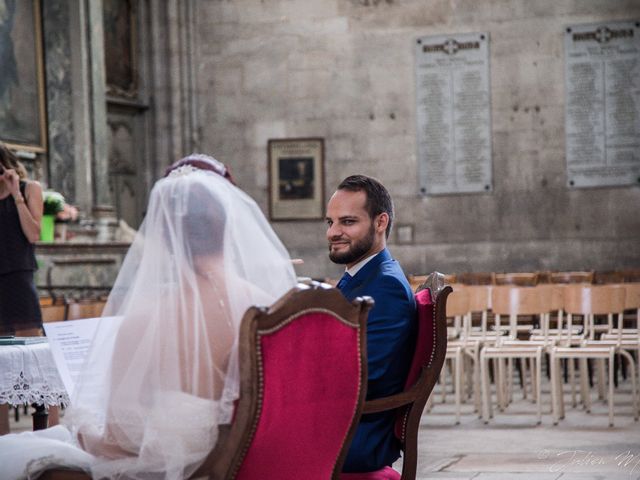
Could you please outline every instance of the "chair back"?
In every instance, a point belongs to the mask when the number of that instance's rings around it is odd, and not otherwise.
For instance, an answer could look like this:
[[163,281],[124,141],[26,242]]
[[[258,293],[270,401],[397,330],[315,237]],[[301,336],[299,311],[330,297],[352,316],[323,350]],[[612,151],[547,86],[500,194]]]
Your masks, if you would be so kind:
[[546,307],[542,307],[540,299],[540,290],[537,288],[525,287],[497,286],[492,289],[492,310],[494,314],[507,316],[518,315],[536,315],[544,312]]
[[468,285],[492,285],[494,282],[495,273],[491,272],[465,272],[457,274],[457,283]]
[[50,305],[41,306],[41,314],[43,322],[54,322],[63,321],[67,319],[67,305],[56,305],[52,304]]
[[[488,285],[479,285],[475,286],[469,286],[465,287],[465,291],[469,294],[469,310],[472,312],[483,312],[491,309],[491,291],[492,287]],[[447,307],[449,307],[449,299],[447,302]]]
[[405,385],[404,392],[409,392],[414,401],[399,409],[395,427],[395,435],[400,440],[404,453],[405,463],[417,461],[417,437],[420,419],[425,405],[439,376],[446,356],[447,340],[446,318],[447,304],[447,299],[452,291],[451,287],[445,285],[439,292],[435,286],[429,286],[429,278],[424,286],[419,288],[415,295],[417,308],[418,330],[415,351]]
[[305,290],[294,289],[268,310],[254,307],[247,311],[241,325],[239,350],[241,381],[241,390],[234,421],[228,436],[221,447],[214,450],[203,467],[212,466],[213,478],[250,480],[323,479],[338,478],[364,402],[367,376],[365,331],[367,314],[373,302],[369,297],[357,299],[350,305],[338,290],[313,287]]
[[67,320],[74,320],[100,317],[105,306],[106,302],[102,301],[84,301],[80,302],[68,303]]
[[574,315],[605,315],[611,313],[621,313],[625,308],[625,289],[620,286],[602,286],[580,285],[567,285],[564,290],[564,309],[566,313]]
[[[466,287],[454,290],[448,296],[446,308],[446,317],[458,317],[466,315],[470,312],[470,297]],[[417,305],[421,305],[417,302],[422,299],[419,298],[421,292],[416,293],[416,299]],[[429,297],[429,303],[433,303]]]
[[593,283],[594,279],[594,271],[574,271],[572,272],[552,272],[550,276],[551,283],[570,284],[580,284],[584,283],[589,284]]
[[564,305],[564,286],[559,284],[543,284],[536,287],[540,293],[540,300],[542,304],[547,306],[549,311],[558,311],[563,309]]
[[640,283],[627,283],[623,285],[625,292],[625,310],[635,310],[640,309]]
[[494,279],[494,283],[498,285],[531,286],[537,285],[539,275],[536,271],[535,273],[496,273]]

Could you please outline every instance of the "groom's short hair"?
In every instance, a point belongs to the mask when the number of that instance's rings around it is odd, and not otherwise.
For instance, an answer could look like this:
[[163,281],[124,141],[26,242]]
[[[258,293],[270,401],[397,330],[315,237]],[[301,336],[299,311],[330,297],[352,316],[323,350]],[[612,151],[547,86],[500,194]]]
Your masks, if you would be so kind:
[[366,208],[372,221],[378,215],[382,213],[387,213],[389,220],[385,234],[388,239],[391,230],[394,216],[393,202],[389,193],[385,187],[380,182],[374,178],[363,175],[351,175],[343,180],[338,186],[337,190],[345,190],[353,192],[364,191],[366,195]]

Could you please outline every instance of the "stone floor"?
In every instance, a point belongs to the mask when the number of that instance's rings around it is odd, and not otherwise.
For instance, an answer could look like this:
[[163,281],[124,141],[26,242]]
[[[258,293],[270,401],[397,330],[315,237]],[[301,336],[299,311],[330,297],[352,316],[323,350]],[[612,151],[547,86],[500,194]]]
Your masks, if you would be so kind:
[[[487,425],[473,413],[470,404],[464,405],[460,425],[455,425],[451,395],[443,405],[437,386],[434,405],[430,412],[424,413],[419,439],[418,479],[479,480],[640,480],[640,423],[633,421],[630,390],[624,385],[615,392],[615,427],[608,427],[607,406],[601,402],[594,403],[591,415],[567,405],[566,418],[553,427],[549,407],[549,393],[543,392],[543,416],[541,425],[536,425],[534,404],[517,397],[505,412],[494,411],[494,417]],[[19,423],[12,422],[12,431],[31,429],[31,418],[22,414]],[[393,467],[401,470],[401,461]]]
[[[473,413],[470,405],[464,405],[460,424],[456,426],[451,396],[445,404],[440,403],[439,391],[434,397],[435,403],[430,412],[424,414],[419,435],[419,448],[418,479],[535,480],[635,480],[640,479],[640,424],[633,419],[630,390],[624,385],[615,394],[614,427],[608,427],[608,410],[605,403],[594,400],[591,414],[566,404],[566,417],[556,427],[551,422],[549,392],[543,392],[543,415],[541,425],[536,425],[535,404],[518,397],[504,412],[494,411],[494,417],[487,425]],[[566,401],[571,402],[567,394]]]

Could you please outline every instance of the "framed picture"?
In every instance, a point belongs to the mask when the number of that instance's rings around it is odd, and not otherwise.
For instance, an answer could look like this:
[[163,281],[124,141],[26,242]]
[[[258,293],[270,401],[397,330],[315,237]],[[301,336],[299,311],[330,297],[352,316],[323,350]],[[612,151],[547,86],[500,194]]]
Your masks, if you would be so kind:
[[46,148],[46,129],[41,16],[39,0],[0,0],[0,73],[0,135],[0,139],[12,148],[35,152],[44,152]]
[[271,220],[311,220],[322,219],[324,214],[324,140],[320,138],[298,138],[296,139],[272,139],[268,141],[269,177],[269,211]]

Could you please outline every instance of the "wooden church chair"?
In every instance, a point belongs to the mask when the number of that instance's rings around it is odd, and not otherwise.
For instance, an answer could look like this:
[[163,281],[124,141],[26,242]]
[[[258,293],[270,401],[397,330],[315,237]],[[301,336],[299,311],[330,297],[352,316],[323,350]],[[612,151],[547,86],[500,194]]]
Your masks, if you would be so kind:
[[397,410],[395,433],[400,442],[403,455],[402,474],[389,467],[374,472],[352,473],[342,473],[340,480],[415,480],[417,468],[418,447],[418,435],[422,413],[441,371],[445,359],[447,344],[447,333],[446,318],[447,298],[453,289],[444,283],[445,275],[435,272],[429,276],[424,284],[418,288],[416,295],[418,323],[418,333],[415,352],[403,392],[394,395],[365,402],[363,414]]
[[600,338],[602,340],[613,340],[617,342],[617,346],[625,350],[635,350],[638,364],[636,370],[640,374],[640,283],[626,283],[622,285],[625,290],[625,315],[622,320],[627,320],[626,314],[628,311],[631,324],[627,329],[620,322],[620,318],[617,328],[611,332],[603,334]]
[[[475,377],[478,366],[476,362],[479,342],[463,338],[463,323],[466,328],[470,320],[470,310],[469,295],[465,288],[455,289],[448,297],[446,317],[451,320],[453,326],[448,326],[448,336],[445,362],[450,359],[451,363],[452,381],[456,413],[455,412],[456,424],[460,423],[462,393],[465,374],[464,361],[467,356],[472,360],[473,382],[475,386]],[[446,368],[442,368],[440,379],[443,403],[446,400]]]
[[[373,302],[369,297],[359,298],[349,304],[338,290],[313,287],[293,289],[270,308],[251,307],[244,315],[239,334],[240,394],[232,426],[221,426],[217,445],[191,478],[210,478],[216,480],[261,480],[338,479],[353,434],[357,425],[366,393],[367,364],[366,359],[366,319]],[[89,479],[88,474],[55,468],[45,473],[42,480]]]
[[[614,387],[613,383],[614,367],[613,359],[616,353],[629,362],[630,369],[634,375],[632,387],[634,418],[637,418],[635,369],[630,355],[613,341],[595,339],[596,326],[594,320],[595,315],[605,315],[608,319],[607,328],[611,328],[614,316],[618,316],[618,325],[622,326],[622,315],[625,305],[625,289],[618,286],[592,285],[568,285],[564,290],[565,308],[569,332],[569,339],[565,346],[553,347],[551,357],[552,397],[554,424],[564,417],[564,397],[561,380],[559,360],[566,359],[570,361],[577,359],[579,363],[580,379],[580,390],[583,404],[588,412],[590,408],[590,395],[587,360],[595,360],[597,369],[598,397],[604,398],[605,383],[608,384],[609,425],[613,427],[613,403]],[[577,346],[571,340],[571,327],[575,316],[582,317],[585,328],[585,335]],[[605,361],[608,361],[608,380],[605,371]],[[573,386],[573,378],[569,379]]]
[[[537,405],[537,422],[541,423],[541,373],[542,353],[546,345],[540,342],[518,341],[518,332],[528,332],[532,329],[530,325],[523,325],[519,323],[522,316],[543,318],[548,312],[549,306],[541,302],[541,290],[535,287],[495,286],[492,290],[492,307],[495,317],[495,327],[496,331],[502,330],[501,317],[508,317],[508,338],[502,339],[493,346],[483,348],[480,354],[480,366],[482,382],[483,411],[482,416],[486,424],[493,415],[490,385],[489,381],[488,364],[489,360],[494,360],[498,368],[495,376],[496,394],[498,404],[501,410],[505,409],[511,396],[513,374],[512,363],[514,359],[520,359],[522,363],[522,379],[523,395],[526,399],[526,382],[525,361],[529,360],[532,364],[532,393]],[[506,369],[504,363],[505,359],[507,363]]]

